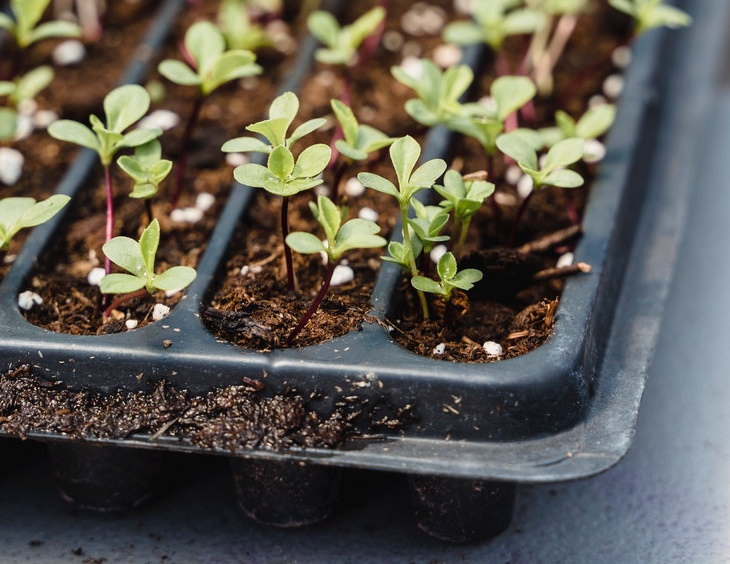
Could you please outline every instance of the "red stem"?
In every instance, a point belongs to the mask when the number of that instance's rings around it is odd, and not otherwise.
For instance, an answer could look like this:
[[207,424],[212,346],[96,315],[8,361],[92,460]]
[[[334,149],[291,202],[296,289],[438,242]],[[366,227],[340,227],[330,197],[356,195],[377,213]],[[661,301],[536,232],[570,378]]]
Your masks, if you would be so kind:
[[533,189],[523,200],[519,208],[512,225],[507,244],[508,247],[513,247],[519,225],[522,218],[529,202],[536,191]]
[[202,105],[204,98],[202,94],[198,94],[192,108],[185,127],[181,141],[178,162],[176,169],[175,184],[175,190],[171,199],[171,209],[177,208],[180,197],[182,193],[186,173],[189,148],[192,133],[198,121]]
[[329,263],[319,291],[312,303],[299,322],[289,335],[287,339],[287,344],[290,345],[295,338],[309,321],[320,306],[330,286],[333,273],[337,263]]
[[[105,190],[106,194],[106,223],[105,242],[108,242],[114,235],[114,219],[113,196],[113,188],[110,169],[110,165],[104,165]],[[111,262],[109,258],[105,256],[105,274],[109,274],[111,270]]]
[[282,238],[284,242],[284,249],[287,274],[288,286],[289,291],[295,291],[295,281],[294,277],[292,253],[285,240],[289,232],[288,221],[288,211],[289,197],[285,196],[283,199],[281,213],[281,222]]
[[142,289],[129,293],[121,295],[115,298],[109,306],[104,310],[103,315],[104,318],[108,318],[110,315],[112,310],[116,309],[116,308],[137,298],[142,297],[148,293],[146,289],[142,287]]

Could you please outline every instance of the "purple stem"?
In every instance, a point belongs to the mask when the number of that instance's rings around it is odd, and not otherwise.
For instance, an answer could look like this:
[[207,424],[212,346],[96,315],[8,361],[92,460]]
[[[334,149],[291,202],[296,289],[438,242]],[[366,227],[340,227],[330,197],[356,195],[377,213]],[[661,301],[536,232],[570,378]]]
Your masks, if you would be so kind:
[[295,281],[294,277],[292,253],[290,248],[286,244],[285,240],[289,232],[288,221],[288,213],[289,197],[285,196],[283,199],[281,213],[281,224],[282,238],[284,242],[284,249],[287,274],[288,286],[289,291],[295,291]]
[[522,218],[524,214],[528,204],[534,194],[535,194],[536,190],[533,190],[524,198],[519,208],[512,225],[509,237],[507,244],[508,247],[513,247],[519,225]]
[[193,105],[184,130],[181,142],[178,163],[176,170],[175,183],[175,190],[171,199],[171,208],[176,210],[183,188],[187,166],[189,147],[192,133],[198,121],[204,97],[202,94],[198,94]]
[[292,342],[309,321],[320,306],[329,288],[334,270],[337,264],[332,262],[328,264],[326,273],[321,285],[320,289],[312,303],[308,309],[302,317],[297,325],[291,332],[287,338],[287,344],[291,345]]
[[142,297],[148,293],[146,289],[142,287],[142,289],[129,293],[121,295],[114,299],[110,305],[105,309],[103,313],[103,317],[108,318],[113,310],[120,306],[125,304],[132,300],[137,298]]

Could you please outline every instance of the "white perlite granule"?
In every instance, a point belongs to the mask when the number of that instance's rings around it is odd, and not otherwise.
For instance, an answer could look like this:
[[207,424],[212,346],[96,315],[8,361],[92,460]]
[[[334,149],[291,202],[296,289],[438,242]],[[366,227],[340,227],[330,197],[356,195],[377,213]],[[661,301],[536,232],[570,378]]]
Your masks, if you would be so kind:
[[201,211],[204,212],[208,210],[212,207],[215,202],[215,197],[211,194],[206,192],[202,192],[197,195],[195,205],[196,208]]
[[126,320],[125,325],[128,331],[136,328],[138,325],[138,320],[134,319],[128,319],[130,320]]
[[583,160],[587,163],[593,163],[600,162],[605,157],[606,151],[605,145],[601,141],[594,139],[586,139],[584,145],[584,153]]
[[152,313],[152,317],[154,321],[158,321],[166,317],[170,312],[170,307],[160,303],[156,303],[154,307]]
[[18,306],[22,309],[27,311],[31,309],[35,305],[39,305],[43,303],[43,299],[36,293],[32,291],[28,290],[23,292],[19,294],[18,299]]
[[501,356],[503,352],[502,346],[498,343],[493,341],[487,341],[483,343],[483,349],[488,356]]
[[52,57],[56,64],[62,66],[68,66],[76,64],[80,62],[84,59],[86,52],[84,45],[79,40],[65,40],[61,43],[53,50]]
[[339,265],[335,267],[332,277],[330,285],[332,286],[336,286],[348,283],[354,279],[354,271],[348,266],[343,265]]
[[433,349],[432,353],[435,355],[442,355],[445,353],[446,347],[445,343],[440,343]]
[[168,130],[176,126],[180,123],[180,116],[172,111],[160,109],[153,112],[138,122],[138,127],[145,128],[159,128],[163,130]]
[[16,150],[8,147],[0,147],[0,182],[9,185],[15,184],[21,176],[24,163],[24,158],[22,154]]
[[572,265],[574,260],[574,256],[572,252],[566,252],[559,257],[556,263],[556,267],[561,268],[566,267]]
[[100,267],[95,267],[97,268],[92,268],[89,272],[87,276],[87,281],[89,285],[94,286],[99,286],[102,278],[106,275],[105,269]]
[[365,192],[366,188],[356,177],[352,177],[345,182],[344,190],[347,195],[351,197],[356,197],[360,196]]
[[437,245],[432,248],[429,256],[433,263],[437,263],[440,259],[448,250],[445,245]]
[[379,219],[379,213],[371,208],[367,207],[363,207],[358,213],[359,218],[375,222]]

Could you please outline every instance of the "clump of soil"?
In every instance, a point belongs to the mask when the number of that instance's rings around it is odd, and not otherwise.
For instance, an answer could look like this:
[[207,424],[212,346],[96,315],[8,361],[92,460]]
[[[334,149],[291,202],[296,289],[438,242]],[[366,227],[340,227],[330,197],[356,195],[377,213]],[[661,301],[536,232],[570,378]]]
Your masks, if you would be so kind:
[[33,432],[61,433],[77,439],[101,438],[106,439],[122,439],[135,434],[150,434],[155,439],[165,436],[183,438],[200,447],[234,452],[255,447],[274,449],[294,447],[337,447],[352,433],[351,419],[360,406],[337,407],[333,413],[323,416],[307,408],[306,399],[292,391],[265,398],[259,393],[263,386],[262,382],[249,380],[246,384],[213,390],[202,396],[193,396],[162,381],[151,385],[148,391],[118,391],[110,395],[86,391],[67,390],[60,382],[50,382],[33,375],[31,367],[26,365],[0,376],[0,430],[23,438]]

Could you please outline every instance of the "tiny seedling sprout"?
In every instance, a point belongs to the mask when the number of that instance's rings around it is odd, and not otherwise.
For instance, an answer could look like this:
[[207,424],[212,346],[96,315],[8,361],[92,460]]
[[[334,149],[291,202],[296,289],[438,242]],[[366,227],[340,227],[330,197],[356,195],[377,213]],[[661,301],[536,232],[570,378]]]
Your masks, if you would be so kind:
[[411,283],[413,287],[422,292],[431,293],[443,296],[446,301],[450,300],[454,287],[466,291],[472,289],[474,284],[482,279],[483,273],[477,269],[470,268],[459,271],[457,266],[457,262],[454,256],[450,251],[441,256],[437,264],[436,270],[440,281],[436,281],[430,278],[421,276],[416,276],[411,279]]
[[[285,240],[289,232],[288,221],[288,208],[289,198],[298,193],[321,185],[323,181],[321,175],[329,163],[331,156],[331,149],[325,144],[316,144],[305,148],[295,160],[291,148],[293,144],[325,123],[325,119],[316,119],[310,120],[297,127],[291,135],[287,136],[288,130],[295,117],[299,107],[299,101],[295,94],[288,92],[275,99],[270,108],[269,119],[247,126],[247,130],[260,134],[267,140],[268,144],[255,137],[243,137],[230,140],[223,145],[222,150],[228,152],[260,152],[268,154],[267,166],[249,162],[234,168],[234,178],[241,184],[254,188],[262,188],[271,193],[282,197],[281,224],[282,236]],[[296,286],[290,247],[284,246],[288,285],[290,290],[294,290]]]
[[245,0],[222,0],[219,7],[217,17],[217,24],[223,35],[228,49],[238,49],[256,51],[262,48],[274,46],[274,41],[266,27],[256,20],[251,13],[250,3]]
[[316,59],[323,63],[338,65],[350,65],[355,64],[359,48],[365,39],[374,34],[381,25],[385,16],[385,10],[381,7],[374,7],[361,16],[350,25],[341,26],[337,20],[331,13],[324,11],[315,11],[309,17],[307,22],[310,32],[327,47],[317,49],[315,55]]
[[[103,105],[106,120],[104,122],[94,114],[89,117],[92,128],[72,120],[59,120],[51,124],[48,129],[49,134],[56,139],[70,142],[94,150],[99,156],[104,169],[106,198],[106,240],[113,238],[114,222],[113,193],[110,166],[114,156],[122,148],[142,145],[160,136],[162,131],[158,129],[135,128],[125,133],[127,129],[144,116],[150,106],[150,99],[146,90],[138,85],[124,85],[113,90],[104,98]],[[106,273],[110,272],[110,263],[108,259],[104,262]]]
[[474,138],[481,144],[487,155],[493,155],[496,151],[496,139],[505,129],[507,119],[536,95],[536,88],[533,82],[527,77],[513,76],[505,76],[495,79],[490,88],[490,104],[485,106],[480,104],[474,103],[465,104],[460,107],[459,115],[446,124],[456,131]]
[[33,69],[11,81],[0,81],[0,98],[6,97],[10,107],[0,108],[0,141],[10,139],[16,136],[18,122],[17,109],[23,102],[33,100],[39,92],[46,88],[53,81],[54,74],[51,67],[43,65]]
[[188,286],[197,277],[194,268],[183,266],[172,267],[159,274],[155,274],[155,260],[160,238],[160,224],[155,218],[143,232],[139,241],[123,236],[115,237],[105,243],[102,249],[106,257],[128,273],[109,273],[100,280],[100,292],[107,294],[124,294],[105,309],[104,316],[108,317],[112,309],[139,295],[142,290],[153,295],[157,290],[170,291],[180,290]]
[[421,76],[414,76],[401,67],[393,66],[390,71],[397,80],[415,91],[418,97],[407,101],[404,108],[412,118],[423,125],[432,126],[445,123],[461,114],[462,108],[459,100],[473,82],[473,72],[467,65],[457,65],[442,72],[433,62],[427,59],[421,59]]
[[458,256],[466,240],[471,220],[474,215],[482,205],[485,199],[494,193],[495,187],[493,183],[486,181],[486,173],[476,173],[464,176],[454,170],[448,170],[444,176],[444,184],[434,186],[435,191],[445,199],[440,204],[446,212],[454,212],[454,218],[459,230],[459,235],[452,251]]
[[11,9],[15,19],[5,14],[0,12],[0,28],[7,30],[21,49],[25,49],[32,44],[42,40],[52,38],[77,37],[82,33],[78,25],[63,21],[52,21],[38,24],[51,0],[10,0]]
[[340,165],[336,169],[332,185],[333,200],[337,202],[339,191],[339,186],[345,173],[354,161],[366,160],[372,153],[388,146],[395,140],[372,126],[359,123],[351,108],[339,100],[332,99],[330,103],[344,138],[335,140],[335,148],[342,157]]
[[543,143],[546,147],[551,147],[561,140],[573,137],[587,140],[594,140],[603,135],[611,126],[615,120],[616,108],[613,104],[600,104],[590,108],[577,120],[573,119],[570,115],[559,109],[555,114],[556,127],[542,128],[538,132]]
[[310,202],[309,206],[315,218],[325,232],[326,244],[313,234],[304,232],[292,232],[286,238],[286,244],[297,252],[304,254],[324,253],[327,257],[327,270],[318,294],[297,325],[287,337],[290,344],[312,317],[319,307],[329,288],[334,270],[345,253],[355,249],[376,248],[384,246],[387,241],[377,234],[380,230],[379,226],[371,221],[359,218],[352,219],[343,223],[345,211],[338,207],[328,197],[319,195],[316,204]]
[[0,251],[6,252],[12,239],[21,229],[37,226],[46,222],[54,216],[67,204],[70,199],[68,195],[53,195],[45,200],[37,202],[31,197],[8,197],[0,200]]
[[[407,264],[412,278],[419,274],[416,262],[408,216],[412,198],[421,190],[430,189],[446,169],[446,163],[441,159],[433,159],[426,162],[414,170],[415,166],[419,159],[421,152],[420,144],[409,135],[396,140],[389,148],[390,157],[397,177],[398,187],[389,180],[373,173],[365,172],[358,173],[358,180],[365,186],[394,197],[398,203],[401,215],[401,225],[403,240],[401,247],[402,253],[398,258],[400,264]],[[429,318],[427,302],[422,292],[418,289],[418,294],[424,320]],[[391,242],[388,248],[396,248]]]
[[192,133],[198,120],[203,102],[214,90],[226,83],[244,77],[252,76],[262,73],[262,68],[255,63],[256,55],[251,51],[239,49],[227,50],[225,40],[221,31],[213,23],[203,21],[193,24],[186,32],[184,43],[186,53],[190,59],[190,65],[181,61],[169,59],[162,61],[157,68],[165,78],[177,84],[199,87],[199,92],[194,102],[183,132],[179,159],[176,174],[175,188],[171,198],[171,205],[175,209],[182,191],[187,165],[187,154]]
[[631,16],[635,21],[635,33],[637,36],[653,28],[665,26],[672,28],[684,27],[691,24],[692,18],[685,12],[675,7],[667,5],[661,0],[609,0],[609,4],[614,8]]
[[172,161],[161,158],[161,146],[158,140],[153,140],[135,148],[134,156],[123,155],[116,161],[119,166],[134,182],[133,189],[129,196],[136,199],[144,199],[147,212],[149,223],[154,219],[151,207],[150,199],[158,193],[160,183],[167,177],[172,168]]

